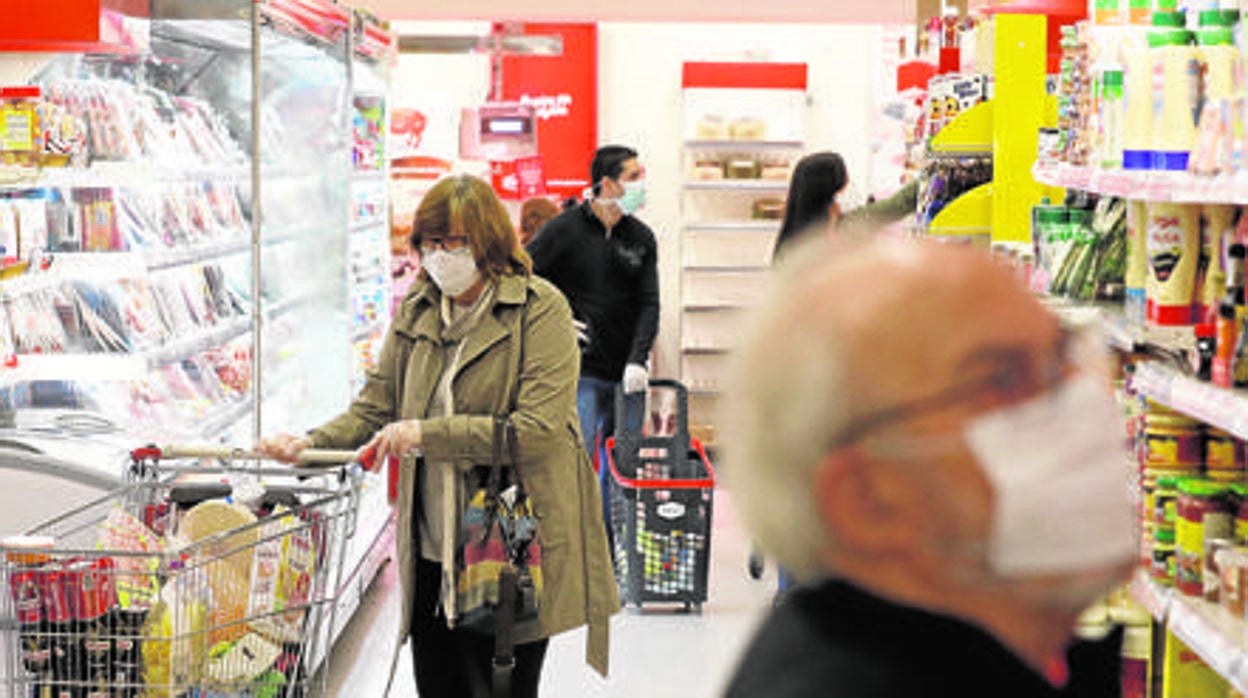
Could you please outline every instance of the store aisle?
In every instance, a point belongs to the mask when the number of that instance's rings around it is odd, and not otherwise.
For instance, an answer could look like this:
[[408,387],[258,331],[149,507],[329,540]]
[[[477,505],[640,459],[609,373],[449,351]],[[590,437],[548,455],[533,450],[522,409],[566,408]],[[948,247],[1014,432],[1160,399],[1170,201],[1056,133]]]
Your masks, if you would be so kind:
[[[775,586],[774,567],[760,583],[749,579],[745,571],[748,541],[736,521],[728,495],[722,490],[716,492],[710,599],[699,616],[648,608],[641,612],[630,608],[614,618],[612,625],[612,673],[609,681],[603,681],[584,664],[584,635],[580,632],[568,633],[553,640],[543,680],[543,696],[551,698],[641,697],[650,698],[708,698],[718,695],[742,647],[768,607]],[[338,647],[331,665],[330,697],[381,696],[393,642],[392,628],[399,611],[398,580],[392,564],[383,570]],[[392,698],[408,698],[415,695],[409,656],[403,653]]]

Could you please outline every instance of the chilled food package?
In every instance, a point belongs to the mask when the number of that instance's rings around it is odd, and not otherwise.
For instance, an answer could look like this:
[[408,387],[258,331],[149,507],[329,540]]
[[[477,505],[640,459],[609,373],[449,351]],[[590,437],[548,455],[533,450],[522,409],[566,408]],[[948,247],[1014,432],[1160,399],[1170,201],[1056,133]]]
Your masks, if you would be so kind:
[[691,172],[691,178],[696,181],[715,181],[724,179],[724,164],[718,160],[702,159],[696,162]]
[[729,161],[726,166],[727,179],[739,180],[758,179],[760,172],[759,165],[757,161],[750,159],[737,158]]
[[759,220],[779,220],[783,219],[785,210],[785,200],[777,198],[762,198],[754,201],[752,205],[752,218]]
[[732,121],[728,127],[728,137],[733,140],[748,141],[760,141],[765,139],[767,134],[766,124],[762,119],[754,117],[742,117]]
[[711,114],[707,114],[698,119],[696,126],[696,135],[699,140],[725,140],[729,137],[727,124],[722,116]]

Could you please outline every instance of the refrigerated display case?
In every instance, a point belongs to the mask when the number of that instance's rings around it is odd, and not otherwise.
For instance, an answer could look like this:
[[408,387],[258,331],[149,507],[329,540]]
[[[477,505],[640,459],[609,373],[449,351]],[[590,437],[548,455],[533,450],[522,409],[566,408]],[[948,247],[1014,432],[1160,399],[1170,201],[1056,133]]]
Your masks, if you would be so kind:
[[[106,53],[57,53],[24,77],[20,89],[0,92],[0,249],[0,469],[39,490],[79,488],[84,497],[121,482],[128,449],[145,442],[218,442],[246,446],[265,433],[303,431],[339,413],[353,397],[360,340],[379,348],[389,303],[384,152],[363,158],[353,126],[356,116],[380,105],[384,135],[385,74],[394,42],[380,25],[328,0],[152,0],[138,18],[109,15],[108,21],[127,28],[125,42]],[[346,584],[358,597],[385,558],[392,518],[382,477],[366,475],[360,494],[357,534],[349,546]],[[0,509],[12,509],[34,490],[14,486],[0,496]],[[48,517],[74,503],[54,497],[42,499]],[[5,519],[5,535],[30,521]],[[373,285],[361,294],[353,290],[361,279]]]

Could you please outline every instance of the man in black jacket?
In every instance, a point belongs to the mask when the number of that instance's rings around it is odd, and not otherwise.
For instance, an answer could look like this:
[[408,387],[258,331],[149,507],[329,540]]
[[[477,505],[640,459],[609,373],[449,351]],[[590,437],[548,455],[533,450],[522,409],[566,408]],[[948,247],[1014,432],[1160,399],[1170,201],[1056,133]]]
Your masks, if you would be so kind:
[[1098,364],[1105,347],[1067,328],[986,254],[967,248],[881,239],[847,248],[844,242],[789,259],[779,271],[779,286],[748,334],[727,397],[724,470],[738,511],[763,549],[806,582],[775,609],[748,649],[726,693],[731,698],[897,698],[913,696],[1106,697],[1119,696],[1118,633],[1098,642],[1076,642],[1071,636],[1081,611],[1129,573],[1134,555],[1132,512],[1125,495],[1121,420]]
[[[545,224],[528,246],[535,272],[553,282],[568,298],[583,348],[578,404],[583,438],[592,459],[595,455],[595,441],[613,433],[615,389],[621,384],[629,396],[626,415],[628,431],[635,434],[641,429],[648,376],[646,364],[657,334],[659,315],[659,287],[657,271],[657,241],[651,229],[634,215],[645,205],[645,176],[636,151],[622,146],[604,146],[597,151],[590,166],[593,185],[583,204],[565,211]],[[603,481],[604,513],[610,522],[606,483],[609,474],[604,462],[599,472]]]

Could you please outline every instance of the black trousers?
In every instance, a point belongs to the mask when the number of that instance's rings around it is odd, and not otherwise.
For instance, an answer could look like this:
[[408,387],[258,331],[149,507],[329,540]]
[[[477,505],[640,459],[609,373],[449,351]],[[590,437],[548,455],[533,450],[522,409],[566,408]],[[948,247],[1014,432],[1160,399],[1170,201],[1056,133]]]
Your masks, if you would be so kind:
[[[418,558],[415,573],[416,592],[412,612],[411,642],[418,698],[492,698],[492,662],[494,651],[494,636],[465,630],[450,630],[438,607],[441,584],[441,564]],[[537,698],[541,671],[547,650],[548,639],[515,646],[515,666],[512,677],[512,698]]]

